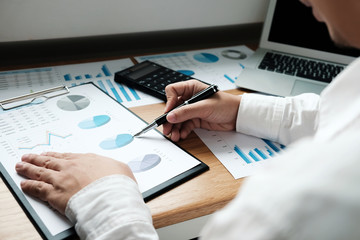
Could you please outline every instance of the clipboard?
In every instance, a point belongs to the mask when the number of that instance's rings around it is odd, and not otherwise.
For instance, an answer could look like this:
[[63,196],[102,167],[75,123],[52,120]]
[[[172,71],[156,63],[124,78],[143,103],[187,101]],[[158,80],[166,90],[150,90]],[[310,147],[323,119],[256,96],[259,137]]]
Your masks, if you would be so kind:
[[[161,194],[209,169],[208,166],[176,144],[172,142],[157,130],[149,132],[143,137],[134,139],[127,144],[121,143],[115,139],[131,128],[134,133],[147,123],[121,104],[112,98],[91,82],[81,85],[70,87],[61,86],[54,88],[5,100],[0,103],[0,122],[8,124],[8,129],[13,129],[14,132],[0,133],[0,149],[1,159],[8,159],[9,161],[0,160],[0,173],[5,183],[19,203],[40,234],[45,239],[58,240],[74,235],[75,231],[72,225],[67,219],[48,207],[45,203],[24,194],[19,186],[22,177],[16,174],[14,167],[22,154],[28,152],[46,151],[71,152],[92,152],[100,155],[104,155],[127,163],[133,171],[137,180],[145,202]],[[15,128],[16,121],[7,123],[7,117],[14,119],[26,116],[29,126],[28,128],[23,127],[19,130]],[[35,121],[42,121],[36,126],[29,123]],[[87,118],[89,113],[99,118]],[[65,128],[58,127],[65,123],[67,123]],[[22,120],[21,124],[25,124]]]
[[67,94],[70,92],[69,88],[66,86],[59,86],[57,87],[51,88],[36,92],[19,96],[17,97],[7,99],[0,101],[0,107],[4,110],[9,110],[20,107],[25,105],[34,104],[39,104],[47,100],[48,99],[62,95]]

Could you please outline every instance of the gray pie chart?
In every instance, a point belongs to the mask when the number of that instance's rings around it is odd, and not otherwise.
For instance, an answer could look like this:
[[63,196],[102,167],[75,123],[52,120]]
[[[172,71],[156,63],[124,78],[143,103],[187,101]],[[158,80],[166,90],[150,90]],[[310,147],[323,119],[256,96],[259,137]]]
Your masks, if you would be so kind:
[[58,100],[57,102],[57,106],[61,109],[67,111],[78,111],[83,109],[89,106],[90,102],[91,101],[87,98],[83,96],[79,95],[69,95]]
[[145,155],[134,159],[128,163],[128,165],[133,172],[136,173],[143,172],[151,169],[158,165],[161,161],[161,157],[156,154],[147,154]]

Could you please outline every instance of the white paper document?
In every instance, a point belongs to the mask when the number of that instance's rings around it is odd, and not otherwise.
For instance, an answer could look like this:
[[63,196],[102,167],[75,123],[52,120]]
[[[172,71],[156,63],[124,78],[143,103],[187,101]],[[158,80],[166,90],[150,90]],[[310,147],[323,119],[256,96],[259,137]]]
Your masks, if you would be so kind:
[[118,83],[114,82],[114,73],[134,65],[130,59],[121,59],[117,60],[94,62],[78,64],[72,64],[49,67],[26,69],[0,72],[0,100],[1,100],[54,87],[61,85],[70,86],[75,86],[83,84],[83,83],[92,82],[98,86],[104,91],[119,102],[123,104],[127,107],[139,106],[163,102],[163,101],[142,92]]
[[184,52],[180,52],[157,55],[141,56],[134,58],[139,62],[146,60],[152,61],[164,66],[183,73],[183,74],[188,75],[211,84],[216,84],[222,90],[236,89],[236,85],[234,83],[246,64],[246,60],[253,54],[253,51],[244,45],[238,46],[231,46],[223,48],[215,48]]
[[236,179],[252,175],[257,171],[273,161],[273,159],[284,151],[284,146],[271,141],[235,132],[210,131],[202,129],[196,129],[195,132],[211,151],[233,176]]
[[[83,153],[94,153],[110,157],[128,164],[134,173],[142,193],[155,188],[167,181],[203,163],[184,151],[168,140],[157,131],[151,131],[136,139],[132,135],[144,127],[146,123],[121,105],[105,94],[92,84],[84,84],[70,89],[70,93],[49,99],[41,104],[33,104],[8,111],[0,110],[0,149],[1,163],[14,182],[20,192],[19,184],[24,178],[16,173],[15,164],[20,161],[22,155],[28,153],[40,153],[48,151]],[[72,226],[69,222],[42,202],[33,198],[26,196],[28,202],[53,235],[63,231]]]

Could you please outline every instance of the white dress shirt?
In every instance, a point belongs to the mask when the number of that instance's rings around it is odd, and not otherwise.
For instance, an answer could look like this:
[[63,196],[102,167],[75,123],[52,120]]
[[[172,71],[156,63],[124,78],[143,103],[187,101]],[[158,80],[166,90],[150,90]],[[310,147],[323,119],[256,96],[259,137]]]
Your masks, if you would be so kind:
[[[272,140],[287,145],[287,149],[271,165],[246,180],[236,198],[223,209],[216,213],[202,231],[202,239],[331,239],[360,239],[360,91],[360,59],[357,59],[341,73],[323,92],[320,97],[314,94],[305,94],[294,97],[281,98],[251,94],[243,95],[238,114],[236,131]],[[151,214],[142,199],[136,184],[130,178],[119,175],[112,175],[101,179],[91,184],[72,197],[67,206],[66,215],[75,225],[76,231],[82,239],[159,239],[151,223]]]

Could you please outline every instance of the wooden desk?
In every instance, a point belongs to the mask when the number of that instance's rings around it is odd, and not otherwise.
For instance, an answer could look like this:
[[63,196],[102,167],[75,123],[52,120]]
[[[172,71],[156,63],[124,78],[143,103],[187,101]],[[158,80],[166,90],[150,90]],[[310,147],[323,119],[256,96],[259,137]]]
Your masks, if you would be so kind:
[[[215,156],[211,152],[194,132],[185,140],[179,142],[179,145],[188,151],[209,166],[210,170],[158,197],[152,200],[147,203],[152,213],[155,228],[159,228],[188,220],[205,215],[210,214],[223,207],[232,199],[233,199],[242,183],[243,179],[234,180],[232,176]],[[147,121],[151,121],[156,117],[162,113],[164,104],[156,104],[150,109],[147,107],[140,107],[132,108],[133,111]],[[238,90],[228,91],[235,94],[243,93]]]
[[[232,199],[233,199],[242,183],[242,179],[235,180],[225,168],[202,142],[193,132],[186,140],[179,142],[179,145],[204,162],[210,167],[210,170],[190,180],[175,188],[152,200],[147,203],[151,210],[153,217],[155,227],[159,228],[202,216],[210,214],[226,205]],[[25,239],[29,240],[42,239],[41,237],[7,188],[2,180],[0,182],[0,239],[5,240],[21,240]],[[156,104],[149,106],[145,106],[130,108],[134,112],[144,119],[149,122],[159,115],[163,113],[164,104]],[[242,92],[238,90],[230,90],[229,92],[235,94],[241,94]]]

